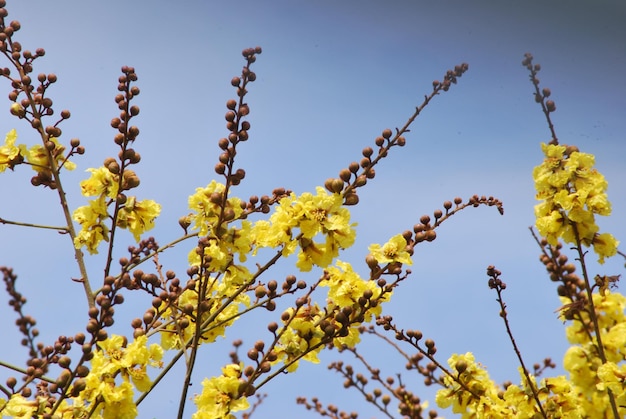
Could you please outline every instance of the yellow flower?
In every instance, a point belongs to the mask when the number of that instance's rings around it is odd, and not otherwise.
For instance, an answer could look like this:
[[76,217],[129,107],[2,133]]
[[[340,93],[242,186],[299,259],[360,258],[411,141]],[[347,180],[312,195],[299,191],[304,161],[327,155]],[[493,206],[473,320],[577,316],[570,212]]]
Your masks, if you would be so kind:
[[59,143],[58,139],[54,137],[50,137],[49,140],[56,146],[53,150],[49,152],[41,145],[33,145],[28,152],[27,157],[28,162],[32,164],[33,171],[42,172],[49,172],[51,168],[51,164],[48,156],[50,152],[55,159],[56,165],[59,166],[63,165],[64,168],[71,171],[75,169],[76,167],[75,163],[65,159],[63,153],[66,147]]
[[136,201],[136,197],[128,197],[125,204],[118,213],[117,225],[130,231],[133,235],[136,241],[139,242],[142,234],[154,227],[154,221],[159,215],[161,210],[161,206],[153,200]]
[[222,368],[222,375],[218,377],[213,377],[209,379],[205,378],[202,383],[203,388],[201,393],[195,397],[194,401],[198,409],[197,412],[192,415],[192,419],[227,419],[234,418],[231,412],[245,410],[249,408],[249,404],[245,396],[240,393],[240,388],[243,381],[241,378],[241,366],[236,364],[231,364]]
[[[323,187],[316,187],[317,194],[305,193],[299,196],[293,194],[280,200],[278,205],[268,221],[259,221],[251,229],[251,243],[254,247],[253,254],[260,248],[268,247],[272,248],[282,246],[282,254],[287,257],[300,247],[296,266],[303,272],[311,270],[313,266],[326,267],[339,255],[339,250],[347,248],[353,244],[356,237],[355,224],[350,222],[350,211],[343,206],[343,197],[339,194],[329,194]],[[321,235],[323,240],[316,239]]]
[[[340,261],[336,262],[337,267],[329,267],[326,272],[325,279],[320,282],[320,286],[329,286],[328,298],[330,304],[341,308],[351,307],[355,310],[360,311],[366,307],[363,317],[365,322],[371,321],[373,317],[379,315],[382,311],[382,303],[388,301],[393,293],[387,291],[381,299],[382,290],[374,281],[362,279],[358,273],[353,270],[351,264]],[[360,300],[366,295],[370,295],[369,300],[377,303],[374,305],[362,306]]]
[[607,233],[602,233],[604,234],[599,234],[594,237],[592,242],[594,251],[599,257],[598,262],[603,264],[605,257],[609,257],[614,256],[617,252],[617,247],[619,243],[611,234]]
[[73,219],[81,224],[82,228],[74,240],[74,246],[78,249],[85,246],[91,254],[96,254],[98,246],[102,240],[109,241],[109,229],[104,223],[108,216],[107,207],[104,197],[101,197],[90,201],[88,205],[77,208],[73,214]]
[[598,390],[603,391],[610,389],[616,398],[617,404],[620,407],[622,418],[626,412],[626,387],[624,384],[626,380],[626,365],[618,365],[612,362],[608,362],[598,367],[598,377],[601,381],[597,386]]
[[321,343],[324,333],[318,325],[321,319],[321,311],[318,305],[311,305],[313,306],[302,307],[297,311],[293,308],[288,308],[283,315],[283,322],[287,325],[279,331],[280,338],[278,343],[275,348],[277,359],[274,363],[282,362],[288,366],[286,371],[291,372],[296,371],[300,359],[314,363],[320,363],[318,355],[324,347]]
[[91,173],[91,177],[80,182],[81,191],[83,196],[87,197],[92,196],[99,196],[103,195],[113,199],[117,197],[119,185],[119,176],[112,173],[105,167],[100,167],[96,169],[90,168],[86,170]]
[[400,233],[390,239],[389,241],[382,246],[378,244],[373,244],[369,246],[369,250],[376,260],[378,262],[382,264],[397,262],[407,265],[412,265],[411,255],[406,250],[407,243],[405,238]]
[[156,344],[148,345],[147,336],[139,336],[134,341],[127,345],[125,343],[125,338],[118,335],[112,335],[107,339],[97,344],[101,350],[94,353],[94,357],[92,361],[92,372],[96,378],[102,376],[115,377],[119,371],[125,380],[130,379],[139,391],[147,391],[150,387],[151,381],[147,373],[147,366],[161,367],[161,359],[163,355],[163,348]]
[[37,403],[24,397],[19,393],[13,394],[7,402],[1,399],[0,400],[0,406],[3,410],[0,411],[3,417],[7,416],[16,419],[30,419],[37,411]]
[[[205,236],[211,231],[219,227],[217,223],[222,212],[222,206],[223,196],[225,189],[225,185],[214,180],[204,188],[197,188],[195,193],[189,197],[188,202],[189,207],[195,214],[190,215],[192,222],[192,229],[199,229],[199,236]],[[224,211],[231,211],[234,216],[232,219],[238,219],[243,212],[242,205],[242,201],[238,198],[232,197],[227,199],[224,205]]]
[[[249,298],[244,292],[232,300],[232,293],[238,288],[224,283],[228,281],[234,281],[245,274],[243,269],[234,269],[223,276],[224,282],[220,282],[211,279],[205,300],[205,304],[208,309],[203,312],[201,318],[195,321],[190,321],[186,327],[182,328],[177,322],[183,315],[191,319],[197,319],[198,296],[197,291],[188,289],[183,292],[179,298],[177,308],[191,307],[192,313],[183,313],[171,306],[164,310],[162,315],[165,325],[161,330],[161,346],[166,350],[174,348],[179,349],[185,346],[194,335],[198,324],[203,325],[200,343],[212,343],[220,336],[224,336],[226,329],[232,325],[238,318],[240,305],[245,305],[249,303]],[[210,324],[202,324],[216,313],[219,309],[219,313]],[[161,309],[167,306],[164,302]],[[247,274],[251,276],[246,270]]]
[[574,345],[567,350],[563,360],[563,367],[569,372],[571,381],[577,386],[585,390],[589,393],[594,391],[597,379],[596,375],[596,371],[601,363],[600,359],[584,348],[582,346]]
[[17,134],[15,129],[12,129],[6,136],[4,145],[0,146],[0,173],[5,171],[7,167],[11,168],[18,158],[20,154],[20,148],[14,145],[17,138]]
[[576,151],[567,152],[567,146],[541,144],[542,149],[546,157],[541,165],[534,168],[533,175],[537,192],[536,198],[542,202],[535,207],[536,225],[539,232],[552,245],[556,245],[560,238],[567,243],[580,244],[587,246],[593,246],[601,264],[605,258],[614,255],[616,251],[617,241],[609,234],[598,235],[599,228],[595,220],[595,215],[610,216],[611,206],[606,194],[608,184],[603,175],[594,168],[595,159],[593,155]]
[[442,408],[452,407],[453,413],[463,413],[463,418],[486,417],[503,418],[511,416],[502,414],[508,412],[508,408],[503,405],[502,401],[498,396],[500,389],[490,378],[486,370],[476,362],[472,353],[454,354],[448,359],[448,363],[453,372],[458,370],[457,377],[464,385],[463,387],[454,379],[447,375],[442,377],[445,388],[436,393],[436,403]]
[[298,260],[295,266],[301,270],[299,271],[306,272],[311,271],[314,265],[322,267],[328,266],[332,261],[336,253],[327,250],[327,245],[318,243],[306,238],[302,238],[299,242],[302,250],[298,254]]
[[[118,335],[112,335],[105,340],[98,343],[99,350],[93,352],[89,373],[85,379],[86,387],[79,396],[73,398],[74,406],[74,414],[91,410],[87,408],[86,402],[97,406],[94,411],[95,416],[104,419],[111,419],[118,418],[131,419],[137,417],[137,410],[134,400],[134,387],[141,391],[146,391],[150,388],[151,382],[146,371],[146,366],[160,367],[163,350],[156,344],[148,345],[146,336],[139,336],[134,341],[127,345],[126,338]],[[68,413],[73,410],[68,408]]]
[[89,205],[77,208],[73,215],[74,220],[81,224],[82,228],[74,240],[74,244],[77,249],[85,246],[92,255],[98,253],[97,248],[102,240],[109,242],[109,229],[103,222],[107,216],[106,205],[103,199],[97,199],[89,202]]

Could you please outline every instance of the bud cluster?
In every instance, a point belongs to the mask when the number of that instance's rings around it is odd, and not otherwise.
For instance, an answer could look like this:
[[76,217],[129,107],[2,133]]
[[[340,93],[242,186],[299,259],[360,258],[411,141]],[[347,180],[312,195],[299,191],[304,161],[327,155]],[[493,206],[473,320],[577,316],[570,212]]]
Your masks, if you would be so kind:
[[531,53],[526,53],[522,62],[522,65],[528,69],[530,73],[530,79],[535,89],[534,96],[536,102],[540,104],[549,126],[552,136],[551,140],[548,144],[557,145],[559,141],[556,135],[553,123],[552,123],[550,114],[556,110],[556,106],[554,100],[548,99],[551,95],[551,90],[548,88],[544,88],[540,90],[540,81],[537,75],[541,68],[540,64],[533,64],[533,57]]
[[125,204],[127,200],[127,196],[124,192],[139,186],[140,180],[134,171],[127,169],[128,166],[137,164],[141,161],[141,157],[139,153],[129,146],[134,142],[139,134],[139,129],[136,125],[131,125],[131,119],[140,113],[140,108],[136,105],[129,104],[134,98],[140,94],[140,89],[136,86],[131,84],[138,80],[137,76],[133,67],[123,66],[121,69],[122,74],[118,79],[118,85],[117,89],[120,93],[115,96],[115,101],[120,111],[119,116],[112,119],[110,125],[119,132],[114,135],[114,141],[119,147],[118,158],[108,157],[104,160],[103,166],[107,168],[112,174],[119,177],[119,192],[116,200],[119,205]]
[[[15,287],[17,277],[10,268],[0,267],[7,292],[11,298],[9,303],[18,315],[16,323],[20,332],[24,337],[21,344],[29,349],[29,358],[26,363],[26,368],[22,376],[22,383],[18,385],[18,380],[14,377],[8,377],[5,383],[8,389],[14,394],[18,394],[26,398],[33,396],[32,388],[28,386],[33,382],[37,382],[38,401],[49,408],[53,406],[59,395],[63,395],[71,383],[76,387],[83,378],[88,375],[89,369],[82,363],[90,359],[91,345],[87,343],[84,333],[78,333],[74,336],[59,336],[52,345],[45,345],[41,342],[35,343],[35,339],[40,335],[35,327],[37,322],[32,316],[24,314],[23,310],[27,300]],[[74,343],[83,347],[81,360],[72,367],[72,360],[69,355]],[[53,365],[58,365],[61,369],[57,380],[42,379]],[[79,390],[73,392],[77,395]]]
[[43,119],[54,115],[53,100],[46,94],[49,87],[57,81],[57,76],[52,73],[48,74],[42,73],[38,74],[35,81],[31,75],[33,71],[33,64],[36,59],[45,56],[45,49],[39,48],[33,52],[23,48],[20,42],[13,39],[13,35],[22,28],[19,21],[13,20],[7,24],[6,19],[8,14],[5,1],[0,1],[0,50],[16,70],[17,75],[13,76],[10,67],[0,68],[0,76],[10,80],[12,89],[7,97],[11,102],[10,113],[20,119],[26,120],[41,135],[43,146],[36,146],[28,150],[22,149],[18,158],[11,162],[11,168],[27,159],[37,173],[30,181],[35,186],[44,186],[53,189],[58,189],[58,180],[56,174],[65,164],[68,171],[74,167],[68,160],[74,154],[82,155],[85,151],[79,140],[75,138],[70,141],[71,149],[64,155],[66,147],[58,143],[57,139],[63,134],[59,124],[63,121],[70,118],[71,114],[69,110],[62,110],[57,120],[53,123],[45,124]]
[[248,140],[249,136],[248,132],[251,127],[250,121],[244,120],[249,114],[250,110],[249,105],[244,101],[245,97],[248,92],[247,84],[256,81],[256,74],[249,68],[256,60],[256,56],[263,51],[260,47],[243,49],[242,54],[246,61],[240,76],[233,77],[231,81],[231,85],[236,88],[237,99],[229,99],[226,104],[227,110],[225,115],[226,127],[229,132],[228,136],[220,139],[217,144],[222,151],[218,158],[219,162],[215,166],[216,173],[225,177],[227,185],[238,185],[245,177],[245,170],[241,168],[234,170],[234,160],[237,153],[236,148],[239,143]]
[[362,150],[362,159],[358,162],[352,162],[347,168],[340,170],[338,178],[330,178],[326,180],[324,186],[330,193],[343,193],[344,205],[356,205],[360,201],[355,189],[365,185],[367,181],[375,178],[375,166],[379,161],[387,156],[390,149],[396,146],[402,147],[406,145],[405,134],[410,131],[409,127],[428,103],[442,91],[448,91],[451,85],[457,83],[458,78],[462,76],[469,68],[467,62],[456,66],[453,70],[447,70],[442,82],[436,80],[432,82],[433,90],[416,109],[414,113],[401,129],[396,128],[395,133],[389,128],[383,130],[373,143],[379,148],[375,157],[373,147],[367,147]]

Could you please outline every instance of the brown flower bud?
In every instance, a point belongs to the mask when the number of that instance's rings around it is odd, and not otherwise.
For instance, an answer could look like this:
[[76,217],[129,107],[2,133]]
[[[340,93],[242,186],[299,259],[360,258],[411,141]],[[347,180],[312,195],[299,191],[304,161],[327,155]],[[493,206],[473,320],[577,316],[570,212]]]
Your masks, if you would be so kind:
[[344,181],[341,179],[333,179],[332,184],[332,192],[335,193],[340,193],[343,189],[344,185]]
[[358,176],[354,183],[356,187],[360,187],[364,186],[367,182],[367,178],[366,175],[361,175],[359,176]]
[[378,267],[379,266],[377,261],[373,255],[372,254],[368,254],[365,259],[366,264],[367,264],[370,269],[374,269]]
[[344,197],[344,205],[349,206],[358,204],[359,200],[358,196],[354,193],[350,193]]
[[[342,169],[339,173],[340,178],[345,182],[349,182],[353,173],[351,169]],[[358,170],[358,163],[357,165],[357,172]]]

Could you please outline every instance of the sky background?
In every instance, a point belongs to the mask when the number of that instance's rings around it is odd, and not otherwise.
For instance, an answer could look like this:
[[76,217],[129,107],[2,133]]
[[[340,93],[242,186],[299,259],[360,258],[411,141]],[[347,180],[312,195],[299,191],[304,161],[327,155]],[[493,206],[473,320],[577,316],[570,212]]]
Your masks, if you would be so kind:
[[[542,159],[539,143],[551,137],[521,59],[529,51],[542,66],[541,85],[552,89],[557,108],[553,118],[560,141],[596,155],[597,167],[607,178],[615,216],[600,221],[601,228],[624,240],[626,205],[626,84],[622,76],[626,63],[626,5],[619,1],[549,1],[504,2],[490,1],[252,1],[85,1],[8,0],[9,20],[19,19],[23,29],[14,36],[27,49],[46,48],[46,57],[37,60],[34,74],[55,72],[60,80],[49,91],[57,110],[70,109],[73,117],[62,124],[63,139],[80,138],[88,153],[74,160],[79,168],[64,178],[71,208],[86,204],[77,187],[87,168],[100,166],[105,157],[117,154],[109,121],[118,114],[114,99],[121,65],[134,65],[139,78],[141,115],[135,121],[142,131],[134,147],[141,154],[139,199],[152,198],[164,206],[153,234],[162,245],[180,236],[178,217],[188,213],[187,196],[216,177],[213,171],[219,152],[216,142],[227,133],[224,124],[225,102],[236,94],[229,80],[241,72],[241,49],[261,45],[264,51],[253,66],[258,78],[250,87],[250,140],[240,147],[237,162],[248,175],[234,193],[242,198],[269,193],[279,185],[299,193],[310,191],[360,157],[362,148],[371,144],[384,128],[401,127],[437,79],[457,64],[469,62],[469,71],[448,92],[436,98],[417,119],[403,149],[395,148],[378,167],[376,179],[360,191],[360,205],[351,208],[354,221],[359,223],[357,245],[340,256],[363,272],[367,246],[402,232],[455,196],[492,195],[504,201],[504,217],[493,208],[467,209],[439,227],[437,241],[416,247],[412,277],[403,283],[386,309],[404,329],[418,329],[437,342],[439,360],[444,362],[450,354],[471,351],[487,367],[494,381],[519,381],[515,357],[498,314],[495,292],[488,290],[485,269],[490,263],[502,270],[511,325],[528,365],[550,355],[559,366],[566,346],[563,326],[554,312],[560,306],[554,287],[538,260],[539,249],[527,229],[533,222],[534,192],[531,171]],[[44,341],[50,343],[60,334],[72,335],[84,328],[86,307],[81,287],[68,279],[78,276],[67,236],[4,225],[0,227],[0,264],[13,266]],[[339,355],[329,352],[319,365],[302,365],[297,374],[283,377],[261,390],[271,395],[252,418],[319,417],[294,404],[298,395],[314,396],[364,417],[382,417],[355,394],[342,389],[342,378],[324,368]],[[25,166],[0,175],[0,218],[62,225],[56,193],[30,187],[31,170]],[[244,319],[219,345],[203,348],[191,394],[201,391],[201,377],[216,374],[228,360],[229,341],[243,337],[245,350],[265,334],[266,318]],[[176,414],[181,368],[140,407],[141,418],[169,418]],[[24,361],[10,308],[0,303],[1,360]],[[20,143],[35,144],[34,130],[8,113],[10,84],[4,80],[0,133],[16,127]],[[385,348],[368,341],[364,347],[387,376],[403,369],[404,363]],[[129,334],[131,314],[141,315],[149,302],[128,295],[114,329]],[[183,279],[191,241],[162,257],[161,262]],[[404,382],[434,405],[433,389],[421,389],[421,377],[406,372]],[[624,264],[616,258],[593,273],[619,274]],[[89,270],[93,279],[101,275],[102,257],[88,258]],[[282,278],[293,271],[283,264],[265,280]],[[121,235],[116,259],[132,241],[131,235]],[[298,277],[314,281],[319,271]]]

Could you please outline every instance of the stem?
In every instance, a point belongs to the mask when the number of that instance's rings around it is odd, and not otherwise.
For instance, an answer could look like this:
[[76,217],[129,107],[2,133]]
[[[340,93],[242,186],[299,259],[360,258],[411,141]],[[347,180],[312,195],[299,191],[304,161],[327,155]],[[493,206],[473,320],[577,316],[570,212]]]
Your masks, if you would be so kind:
[[[187,363],[187,368],[179,402],[178,419],[182,419],[185,407],[185,403],[191,382],[192,374],[194,368],[203,328],[196,323],[195,331],[190,344],[191,349]],[[201,320],[204,311],[202,308],[203,302],[205,301],[207,290],[209,283],[212,279],[210,273],[205,273],[205,276],[204,280],[200,282],[200,291],[198,294],[198,301],[196,309],[197,317],[196,322]],[[223,308],[231,302],[222,305]],[[187,345],[182,352],[185,353]],[[214,279],[215,282],[218,279]]]
[[[598,353],[603,364],[607,364],[607,359],[605,354],[601,336],[601,331],[596,313],[591,285],[590,283],[585,261],[585,252],[583,251],[579,233],[577,227],[576,223],[572,222],[571,225],[575,236],[576,244],[575,249],[578,254],[578,260],[581,266],[588,302],[589,300],[589,315],[592,320],[596,337]],[[614,395],[608,387],[607,391],[613,415],[616,419],[620,418]]]
[[61,226],[50,226],[38,224],[22,222],[12,221],[4,219],[0,217],[0,224],[17,225],[15,226],[29,227],[43,229],[50,229],[58,231],[58,232],[67,234],[69,232],[67,227]]
[[[0,366],[1,366],[19,373],[23,374],[24,376],[28,376],[29,374],[25,369],[18,367],[0,360]],[[56,381],[55,379],[44,376],[41,376],[37,378],[44,381],[45,381],[49,383],[55,383]]]
[[[380,379],[379,375],[375,374],[375,370],[366,360],[362,355],[357,352],[356,347],[352,348],[347,348],[347,350],[351,352],[365,367],[371,375],[373,379],[380,383],[381,385],[395,397],[399,400],[399,397],[389,383]],[[389,418],[394,419],[394,416],[389,413],[386,405],[382,406],[378,404],[377,399],[368,400],[368,396],[364,386],[353,385],[350,387],[356,387],[359,392],[364,396],[366,400],[375,406]],[[344,377],[354,383],[353,378],[340,369],[339,371],[344,375]]]
[[500,285],[495,287],[498,296],[497,300],[501,308],[501,316],[503,319],[509,339],[513,346],[514,350],[522,368],[524,375],[531,390],[536,403],[543,417],[547,419],[548,417],[544,410],[538,395],[538,392],[534,384],[531,380],[531,377],[524,362],[520,351],[517,345],[511,330],[507,316],[506,305],[502,298],[502,291],[503,289]]
[[[282,257],[282,250],[279,250],[275,256],[271,259],[257,271],[248,283],[242,285],[233,295],[228,298],[224,304],[205,321],[200,325],[199,329],[202,330],[209,324],[242,292],[248,287],[250,283],[254,283],[259,276],[266,271]],[[164,377],[169,370],[185,355],[187,348],[191,347],[192,351],[197,349],[199,345],[193,345],[194,339],[193,337],[186,343],[184,347],[178,351],[174,357],[157,377],[153,382],[150,388],[138,398],[135,404],[139,405]],[[181,405],[185,406],[184,404],[189,386],[188,376],[190,378],[192,374],[186,374],[185,383],[181,397]],[[156,253],[174,245],[177,242],[198,235],[191,233],[167,245],[163,248],[157,250]],[[182,414],[179,406],[179,418]],[[147,256],[143,261],[148,259],[152,256]]]
[[[76,236],[76,232],[73,224],[72,215],[68,205],[60,174],[60,169],[51,151],[46,148],[46,143],[51,140],[42,125],[35,129],[39,134],[41,138],[44,150],[46,150],[49,163],[49,169],[53,176],[60,202],[67,226],[68,227],[64,227],[70,237],[75,257],[81,276],[80,281],[83,285],[84,290],[89,307],[95,307],[95,301],[89,280],[84,258],[83,252],[74,246],[74,240]],[[33,118],[41,120],[42,116],[37,107],[31,91],[26,86],[19,89],[26,95]],[[12,56],[7,53],[7,51],[2,52],[19,72],[20,79],[24,79],[27,75],[22,65],[18,60],[14,60]],[[11,37],[6,40],[12,48],[13,43]]]
[[[442,89],[441,84],[433,89],[430,95],[425,96],[424,100],[421,105],[417,106],[413,114],[409,118],[402,128],[398,130],[391,140],[384,147],[379,150],[378,154],[364,170],[362,174],[366,175],[373,170],[374,167],[386,156],[389,149],[396,145],[399,137],[409,132],[409,128],[422,111],[429,103]],[[357,185],[354,183],[349,185],[344,189],[343,193],[344,197],[357,188]],[[358,177],[356,174],[355,179]]]

